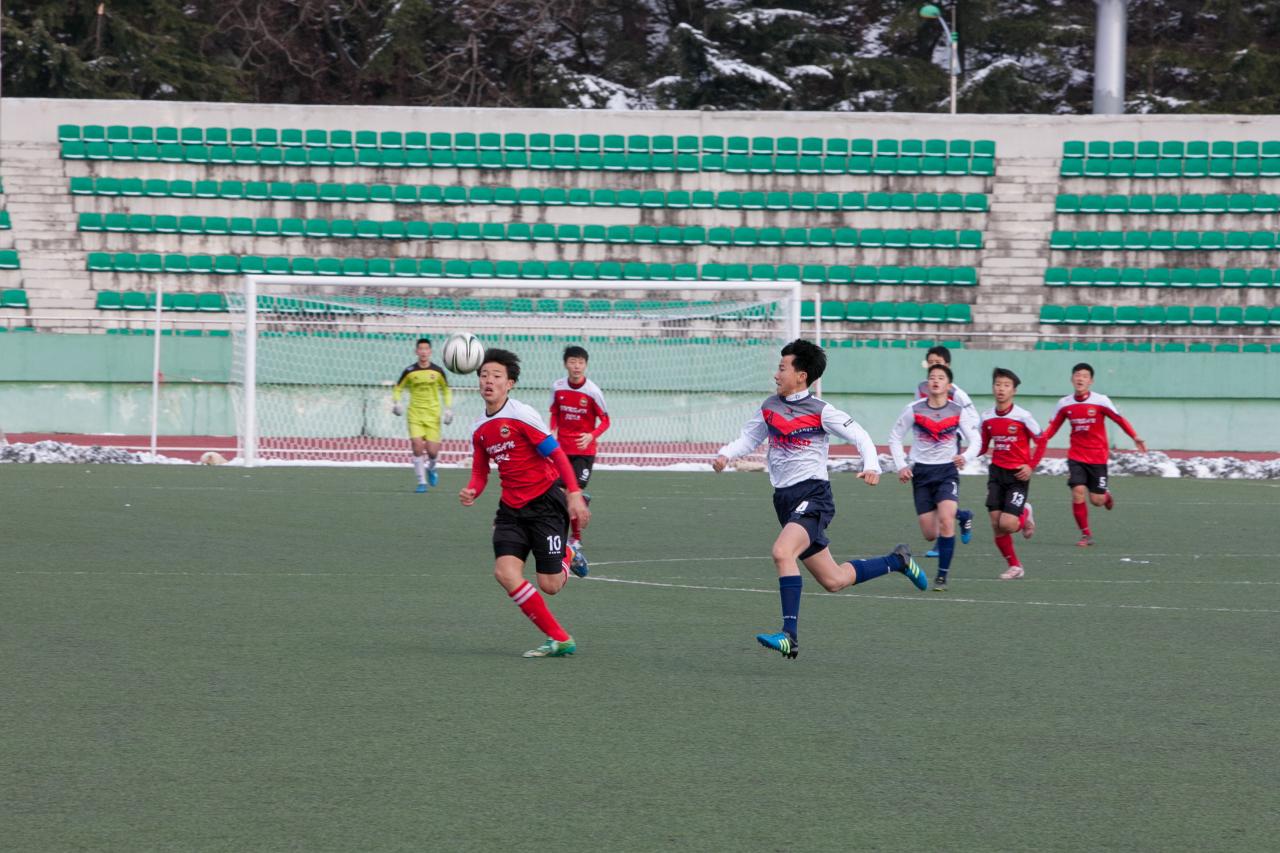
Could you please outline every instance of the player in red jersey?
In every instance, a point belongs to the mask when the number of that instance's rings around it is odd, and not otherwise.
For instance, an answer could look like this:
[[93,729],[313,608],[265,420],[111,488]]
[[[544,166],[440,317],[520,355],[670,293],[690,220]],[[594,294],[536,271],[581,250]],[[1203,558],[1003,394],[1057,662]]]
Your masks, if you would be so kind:
[[1000,577],[1006,580],[1024,577],[1025,572],[1013,547],[1012,534],[1021,530],[1025,538],[1030,538],[1036,531],[1032,507],[1027,500],[1030,480],[1039,457],[1034,446],[1040,433],[1040,427],[1029,412],[1013,403],[1020,380],[1012,370],[996,367],[993,372],[993,392],[995,406],[983,413],[981,425],[982,445],[978,455],[992,453],[989,468],[987,506],[998,549],[1007,562],[1008,568]]
[[[611,425],[601,389],[586,376],[589,357],[587,349],[573,344],[564,350],[563,361],[568,376],[553,381],[549,426],[564,448],[580,487],[585,490],[591,478],[597,449],[597,440]],[[581,548],[581,531],[575,526],[569,543],[574,552],[574,571],[580,575],[586,574],[586,561]],[[590,503],[590,498],[584,491],[584,498]]]
[[1072,384],[1075,392],[1060,399],[1049,424],[1037,443],[1042,449],[1068,419],[1071,425],[1068,462],[1073,514],[1082,535],[1077,546],[1086,547],[1093,544],[1088,518],[1088,503],[1111,510],[1114,504],[1108,481],[1109,443],[1106,427],[1106,418],[1116,422],[1134,442],[1139,451],[1146,452],[1146,444],[1127,420],[1121,416],[1108,396],[1091,391],[1095,372],[1089,363],[1079,363],[1072,368]]
[[[462,506],[472,506],[487,484],[491,460],[498,468],[502,492],[493,529],[496,580],[531,621],[546,635],[546,643],[525,653],[524,657],[556,657],[574,654],[577,645],[552,614],[539,591],[554,596],[566,582],[572,555],[565,546],[571,520],[585,528],[591,516],[566,455],[534,409],[508,396],[519,378],[520,364],[516,354],[496,348],[487,350],[477,376],[486,411],[471,427],[474,452],[471,481],[458,493]],[[523,578],[524,564],[531,551],[534,555],[538,582],[536,587]]]

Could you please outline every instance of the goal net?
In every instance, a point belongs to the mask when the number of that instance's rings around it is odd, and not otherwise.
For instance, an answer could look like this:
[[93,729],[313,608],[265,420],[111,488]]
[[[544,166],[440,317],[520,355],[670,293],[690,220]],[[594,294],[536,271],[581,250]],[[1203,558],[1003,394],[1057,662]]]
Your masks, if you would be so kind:
[[[443,342],[452,331],[472,331],[486,346],[512,350],[521,358],[521,378],[512,395],[548,416],[551,382],[564,374],[562,354],[566,345],[582,345],[590,354],[588,376],[602,388],[613,425],[598,444],[598,465],[666,466],[707,460],[720,445],[732,439],[768,392],[781,345],[799,335],[799,285],[794,283],[718,282],[547,281],[289,276],[251,276],[229,300],[231,311],[242,314],[233,324],[233,398],[237,409],[239,453],[248,466],[268,461],[405,462],[408,451],[406,424],[391,412],[391,391],[402,370],[416,361],[415,341],[423,336],[433,341],[433,362],[442,363]],[[484,411],[475,375],[449,375],[455,420],[444,428],[443,463],[470,461],[470,424]]]

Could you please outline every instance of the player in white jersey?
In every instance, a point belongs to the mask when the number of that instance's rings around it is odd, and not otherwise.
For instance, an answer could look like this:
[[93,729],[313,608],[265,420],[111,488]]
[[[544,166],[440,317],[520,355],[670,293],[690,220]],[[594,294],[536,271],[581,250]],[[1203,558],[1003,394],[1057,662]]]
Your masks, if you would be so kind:
[[[980,416],[970,396],[953,382],[947,396],[961,407],[962,421],[967,424],[973,436],[980,436]],[[928,349],[925,361],[926,371],[936,365],[941,365],[951,369],[951,352],[946,346],[936,345]],[[973,522],[973,512],[959,508],[956,515],[960,530],[962,544],[968,544],[972,536]],[[928,397],[927,374],[926,379],[917,386],[917,396],[920,400]],[[940,550],[932,549],[926,553],[925,557],[940,558]]]
[[827,359],[821,347],[800,338],[781,349],[781,359],[774,378],[777,394],[766,399],[757,413],[745,425],[739,438],[721,448],[712,468],[720,473],[732,459],[746,455],[767,440],[769,477],[774,488],[774,507],[782,529],[772,547],[772,557],[778,570],[783,619],[782,632],[756,635],[759,643],[793,660],[798,654],[798,613],[803,581],[796,561],[800,560],[824,588],[832,592],[896,571],[904,573],[921,591],[927,588],[927,578],[912,558],[906,545],[899,544],[888,556],[837,563],[831,555],[826,530],[835,513],[827,466],[830,434],[857,445],[864,467],[857,477],[873,487],[881,476],[876,449],[867,432],[847,414],[813,396],[807,388],[824,373]]
[[[952,372],[945,364],[936,364],[929,367],[926,381],[928,396],[906,405],[891,431],[889,445],[901,483],[912,482],[916,511],[925,540],[938,542],[939,565],[934,584],[935,591],[945,591],[951,562],[954,552],[958,504],[959,468],[976,457],[979,446],[979,437],[966,418],[960,402],[949,396]],[[904,437],[912,435],[910,457],[904,453]],[[962,456],[960,452],[961,436],[969,447]],[[971,530],[971,512],[968,521]]]

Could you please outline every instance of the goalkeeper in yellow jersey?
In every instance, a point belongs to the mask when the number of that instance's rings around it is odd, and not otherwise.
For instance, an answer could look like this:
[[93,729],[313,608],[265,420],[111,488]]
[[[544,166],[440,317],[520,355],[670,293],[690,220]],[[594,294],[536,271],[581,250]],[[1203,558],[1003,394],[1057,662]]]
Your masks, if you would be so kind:
[[417,482],[416,493],[424,493],[438,483],[437,460],[441,448],[442,426],[452,422],[452,393],[443,369],[431,361],[432,346],[428,338],[420,338],[416,344],[417,360],[403,370],[393,390],[393,414],[398,416],[405,413],[402,396],[406,388],[411,396],[407,409],[407,421]]

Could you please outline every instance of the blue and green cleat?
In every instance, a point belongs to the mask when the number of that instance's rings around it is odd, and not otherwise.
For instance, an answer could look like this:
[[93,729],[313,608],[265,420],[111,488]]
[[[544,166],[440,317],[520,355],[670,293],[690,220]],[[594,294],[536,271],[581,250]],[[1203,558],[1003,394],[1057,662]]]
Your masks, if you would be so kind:
[[931,549],[925,553],[925,558],[937,558],[940,556],[938,549]]
[[924,591],[928,589],[928,579],[926,575],[912,557],[909,548],[906,544],[898,544],[892,553],[900,558],[903,562],[903,566],[899,569],[919,590]]
[[573,554],[569,567],[571,572],[579,578],[584,578],[588,576],[589,572],[589,566],[586,558],[579,546],[575,547],[571,546]]
[[795,659],[798,655],[798,641],[794,640],[785,632],[770,634],[758,634],[756,638],[760,645],[779,652],[787,659]]
[[431,468],[427,473],[429,485],[433,487],[437,486],[439,481],[438,472]]
[[573,655],[576,651],[576,644],[572,637],[564,641],[557,641],[548,637],[544,643],[538,647],[525,652],[522,657],[528,658],[559,657]]
[[966,510],[962,510],[956,515],[959,522],[961,544],[969,544],[971,540],[973,531],[973,512]]
[[415,488],[415,493],[420,494],[426,493],[428,491],[428,487],[426,483],[418,483]]

